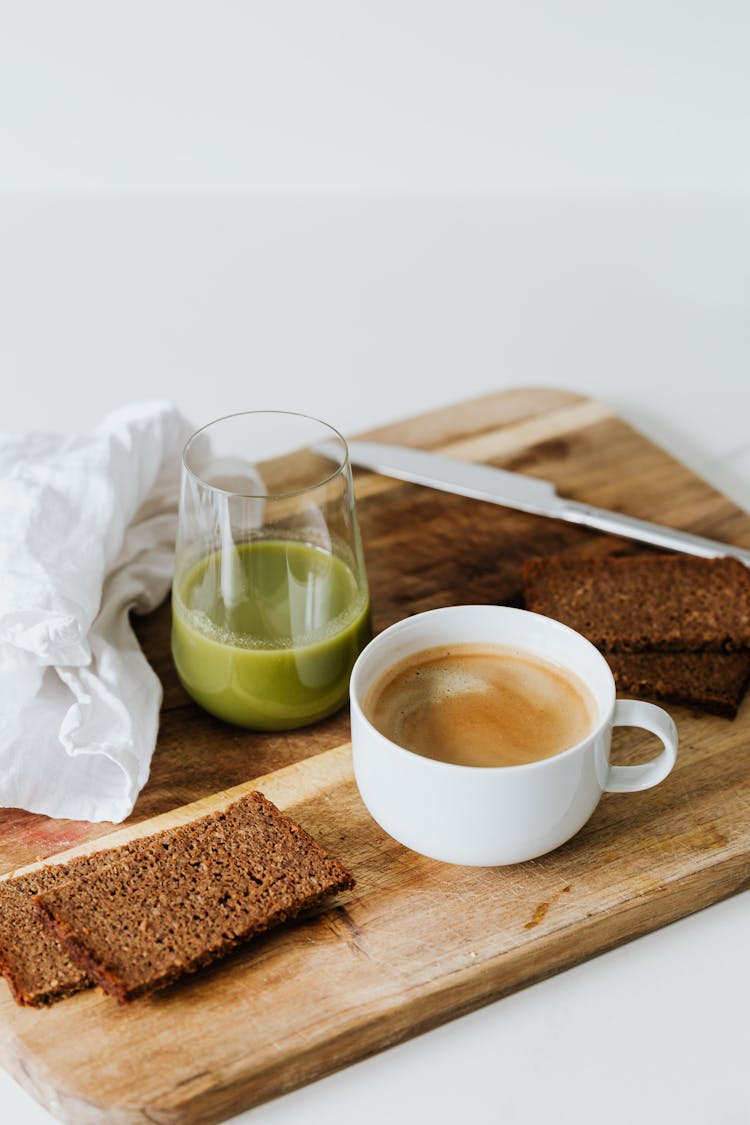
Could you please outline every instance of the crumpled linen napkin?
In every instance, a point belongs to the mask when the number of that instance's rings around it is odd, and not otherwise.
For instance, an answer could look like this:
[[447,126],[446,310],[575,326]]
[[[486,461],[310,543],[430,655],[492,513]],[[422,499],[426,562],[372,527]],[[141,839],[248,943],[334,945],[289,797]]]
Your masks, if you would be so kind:
[[156,402],[124,408],[109,415],[89,434],[73,437],[47,433],[0,437],[0,806],[18,807],[55,817],[118,822],[129,814],[148,775],[157,733],[162,690],[131,629],[128,610],[146,614],[163,600],[171,584],[182,447],[193,429],[172,405]]

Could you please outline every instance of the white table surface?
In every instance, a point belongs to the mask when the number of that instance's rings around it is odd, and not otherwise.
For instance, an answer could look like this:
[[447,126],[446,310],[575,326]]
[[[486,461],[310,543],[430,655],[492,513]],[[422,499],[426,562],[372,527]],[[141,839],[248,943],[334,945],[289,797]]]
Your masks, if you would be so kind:
[[[624,199],[382,199],[250,201],[223,198],[0,201],[0,369],[3,429],[88,427],[109,408],[141,396],[171,396],[197,424],[233,410],[274,406],[316,413],[348,432],[474,394],[520,385],[564,386],[598,396],[750,508],[750,202],[726,197]],[[408,1121],[445,1125],[461,1119],[499,1124],[658,1125],[744,1125],[750,1118],[748,1046],[750,895],[744,893],[235,1119],[255,1125]],[[0,1120],[15,1125],[39,1125],[52,1119],[0,1073]]]

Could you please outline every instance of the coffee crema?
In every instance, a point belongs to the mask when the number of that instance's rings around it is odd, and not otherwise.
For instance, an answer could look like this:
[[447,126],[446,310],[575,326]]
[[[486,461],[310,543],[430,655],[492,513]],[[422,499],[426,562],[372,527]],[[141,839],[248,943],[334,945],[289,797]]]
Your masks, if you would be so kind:
[[390,741],[427,758],[463,766],[496,767],[520,765],[551,757],[579,743],[593,730],[597,722],[597,708],[591,692],[576,674],[531,653],[495,645],[457,644],[419,651],[390,668],[369,691],[362,707],[369,722]]

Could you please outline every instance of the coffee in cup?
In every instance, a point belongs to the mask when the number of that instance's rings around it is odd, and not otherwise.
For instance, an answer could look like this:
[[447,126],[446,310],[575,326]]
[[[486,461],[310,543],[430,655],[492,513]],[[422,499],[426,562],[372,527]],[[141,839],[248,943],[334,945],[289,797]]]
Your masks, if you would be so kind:
[[363,704],[364,713],[372,725],[389,740],[423,757],[460,766],[489,767],[516,766],[549,757],[582,742],[597,723],[597,708],[591,692],[573,671],[521,650],[495,645],[476,645],[467,643],[433,648],[415,653],[390,668],[371,688]]
[[[675,764],[678,740],[675,725],[665,710],[644,701],[616,699],[613,675],[603,655],[584,637],[557,621],[523,610],[495,605],[471,605],[433,610],[404,619],[377,636],[361,653],[353,669],[350,688],[354,777],[365,805],[381,827],[399,842],[432,858],[467,865],[504,865],[528,860],[555,849],[576,834],[593,813],[604,793],[633,793],[663,782]],[[484,692],[472,677],[488,656],[496,666],[489,680],[512,667],[526,680],[526,702],[515,701],[514,730],[528,725],[527,758],[517,764],[498,764],[498,750],[493,764],[476,764],[482,751],[474,722]],[[398,692],[429,716],[436,695],[450,698],[451,681],[440,678],[448,652],[459,659],[449,664],[456,703],[453,736],[443,759],[423,753],[435,741],[445,750],[447,723],[438,722],[416,750],[408,747],[410,724],[399,716]],[[657,757],[637,765],[613,765],[610,761],[611,730],[618,726],[638,726],[654,733],[663,745]],[[562,719],[553,706],[546,731],[533,715],[523,719],[529,694],[536,705],[546,689],[571,693],[579,717],[561,732]],[[436,657],[427,690],[413,687]],[[490,685],[487,698],[498,688]]]

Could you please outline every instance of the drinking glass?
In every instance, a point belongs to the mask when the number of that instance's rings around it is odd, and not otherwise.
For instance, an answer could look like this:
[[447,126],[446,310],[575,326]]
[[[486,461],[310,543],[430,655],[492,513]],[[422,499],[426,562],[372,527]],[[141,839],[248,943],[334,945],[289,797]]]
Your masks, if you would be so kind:
[[[369,600],[347,445],[341,435],[327,424],[298,413],[259,411],[232,415],[211,423],[192,436],[184,448],[172,604],[172,654],[180,681],[193,699],[209,712],[234,724],[262,730],[292,729],[320,720],[345,704],[353,662],[371,636]],[[324,442],[335,461],[316,451]]]

